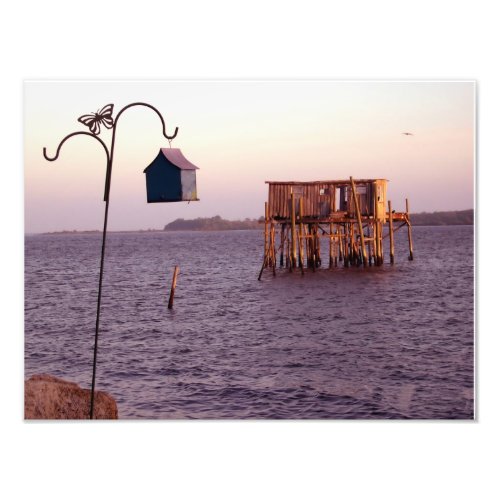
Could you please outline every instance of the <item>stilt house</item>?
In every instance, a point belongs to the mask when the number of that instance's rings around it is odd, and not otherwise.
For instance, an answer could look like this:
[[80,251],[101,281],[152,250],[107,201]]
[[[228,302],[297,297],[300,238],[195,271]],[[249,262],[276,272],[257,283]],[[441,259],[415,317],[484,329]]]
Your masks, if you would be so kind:
[[[339,262],[343,262],[345,268],[351,265],[382,265],[384,260],[384,250],[383,239],[389,237],[390,262],[394,264],[394,232],[404,226],[408,227],[409,259],[413,261],[413,248],[408,200],[406,200],[406,211],[398,213],[392,210],[391,201],[387,199],[387,179],[354,179],[350,176],[349,180],[338,180],[299,182],[291,181],[282,182],[268,180],[269,192],[268,200],[265,205],[264,258],[259,280],[265,267],[271,267],[275,275],[278,254],[281,267],[286,267],[291,271],[298,266],[303,273],[306,266],[314,271],[321,263],[320,243],[322,238],[329,239],[329,267],[337,267]],[[402,223],[394,229],[394,222]],[[278,244],[276,235],[277,231],[280,237]],[[384,228],[387,223],[387,230],[384,236]]]

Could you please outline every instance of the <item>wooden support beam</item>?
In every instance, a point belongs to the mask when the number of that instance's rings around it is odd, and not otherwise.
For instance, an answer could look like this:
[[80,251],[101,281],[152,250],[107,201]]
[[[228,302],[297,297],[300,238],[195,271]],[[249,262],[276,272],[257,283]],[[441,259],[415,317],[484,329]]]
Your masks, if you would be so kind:
[[269,263],[268,260],[268,254],[269,256],[268,247],[268,229],[269,215],[268,202],[265,202],[265,217],[264,238],[264,266],[267,267]]
[[364,239],[366,240],[364,241],[368,241],[368,263],[370,267],[372,264],[372,252],[373,244],[372,246],[373,239],[371,236],[371,224],[367,224],[367,233],[368,237]]
[[394,239],[393,222],[392,205],[390,200],[388,201],[389,221],[389,227],[390,249],[390,263],[394,265]]
[[270,254],[271,264],[273,272],[273,276],[276,276],[276,259],[275,238],[275,227],[274,220],[271,220],[270,239]]
[[353,195],[356,213],[361,243],[361,248],[363,259],[363,263],[365,267],[367,264],[367,255],[365,245],[363,228],[362,224],[361,215],[358,199],[356,195],[356,190],[354,181],[351,175],[350,179]]
[[413,260],[413,250],[412,235],[410,219],[409,208],[409,202],[407,198],[406,201],[406,214],[408,230],[408,234],[409,252],[409,260]]
[[[403,227],[407,226],[407,223],[405,222],[403,223],[394,229],[394,233]],[[389,235],[390,234],[385,234],[387,235],[383,236],[383,239],[387,238]]]
[[374,223],[374,263],[376,266],[380,265],[379,243],[379,225],[377,220],[375,218]]
[[339,224],[338,227],[337,231],[339,235],[338,241],[339,261],[340,262],[342,262],[344,257],[343,244],[343,228],[342,224]]
[[317,233],[317,229],[313,224],[312,229],[312,240],[311,238],[312,246],[311,250],[312,254],[312,260],[313,272],[317,271],[316,270],[317,263],[316,262],[316,247]]
[[333,266],[334,258],[334,243],[333,230],[334,226],[333,223],[330,223],[330,227],[329,250],[329,266],[330,270]]
[[321,245],[320,236],[318,232],[319,225],[316,225],[315,238],[316,263],[317,267],[321,267],[321,251],[320,249]]
[[270,234],[269,243],[267,246],[264,256],[262,265],[261,269],[259,273],[258,280],[260,281],[265,267],[272,266],[273,270],[273,275],[276,276],[275,267],[275,260],[274,237],[274,226],[272,229],[272,233]]
[[348,242],[349,234],[350,229],[349,228],[350,224],[348,224],[350,223],[344,224],[344,239],[343,243],[344,247],[344,267],[349,267],[350,259],[349,250],[349,246]]
[[301,270],[302,274],[304,274],[304,260],[303,241],[304,237],[303,214],[303,199],[302,196],[299,200],[299,220],[300,218],[299,227],[299,239],[298,243],[299,249],[299,263]]
[[284,267],[284,252],[285,240],[284,236],[285,228],[285,224],[281,223],[280,243],[280,267]]
[[378,240],[379,248],[379,253],[380,265],[382,265],[384,261],[383,242],[383,223],[381,219],[378,223],[379,225],[379,242]]
[[286,246],[285,253],[285,267],[288,268],[291,272],[291,262],[290,243],[289,232],[289,228],[288,224],[286,224],[285,231],[285,242]]
[[296,222],[295,203],[295,199],[293,191],[291,194],[291,207],[290,211],[291,217],[291,259],[290,266],[291,264],[291,269],[295,268],[297,265],[296,239]]
[[354,228],[354,224],[349,224],[350,230],[350,254],[349,252],[350,257],[350,261],[351,265],[355,265],[355,243]]

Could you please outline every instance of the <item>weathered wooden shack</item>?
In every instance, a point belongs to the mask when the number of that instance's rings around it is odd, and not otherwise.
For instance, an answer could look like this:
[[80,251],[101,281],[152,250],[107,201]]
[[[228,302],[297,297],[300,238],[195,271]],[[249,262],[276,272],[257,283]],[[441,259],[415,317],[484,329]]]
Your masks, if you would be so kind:
[[[287,182],[266,182],[269,186],[269,196],[268,200],[269,210],[269,216],[278,219],[289,219],[291,214],[290,206],[291,194],[294,194],[295,202],[295,213],[298,214],[299,199],[303,199],[303,217],[322,219],[347,213],[355,214],[354,201],[351,194],[353,189],[349,180],[337,180],[335,181]],[[356,191],[361,213],[363,216],[385,215],[384,206],[387,189],[387,179],[362,179],[355,181]]]
[[[347,267],[351,265],[381,265],[384,260],[383,240],[388,237],[390,241],[390,262],[394,264],[394,232],[404,226],[408,227],[409,259],[413,260],[413,247],[408,203],[406,199],[406,212],[397,213],[392,210],[391,201],[387,200],[387,179],[352,179],[346,180],[335,180],[302,182],[288,181],[284,182],[267,181],[269,188],[268,200],[265,205],[264,258],[259,280],[265,267],[270,267],[276,273],[277,257],[279,253],[279,265],[292,271],[299,267],[303,273],[306,266],[314,270],[321,265],[320,239],[327,239],[329,243],[329,267],[337,267],[341,261]],[[402,223],[395,229],[393,224],[398,221]],[[281,236],[278,245],[276,232]]]

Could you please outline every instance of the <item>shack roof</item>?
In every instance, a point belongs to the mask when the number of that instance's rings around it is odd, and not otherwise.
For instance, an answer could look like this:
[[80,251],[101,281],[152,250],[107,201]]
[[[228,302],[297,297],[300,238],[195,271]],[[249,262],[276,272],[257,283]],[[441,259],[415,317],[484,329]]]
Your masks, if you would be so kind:
[[[272,185],[304,185],[327,184],[340,184],[338,185],[346,184],[350,184],[350,179],[345,180],[331,180],[309,181],[265,181],[265,183]],[[355,183],[369,183],[377,181],[389,181],[386,179],[376,178],[374,179],[353,179]]]
[[[170,163],[182,170],[195,170],[200,168],[197,167],[186,159],[179,148],[161,148],[160,152],[155,160],[162,154]],[[152,162],[144,171],[145,172],[156,162]]]

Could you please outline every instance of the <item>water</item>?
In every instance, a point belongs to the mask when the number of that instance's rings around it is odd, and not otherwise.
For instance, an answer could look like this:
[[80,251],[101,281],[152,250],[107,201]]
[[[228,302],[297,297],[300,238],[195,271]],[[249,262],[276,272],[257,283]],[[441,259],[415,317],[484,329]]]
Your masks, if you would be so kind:
[[[405,230],[396,233],[396,265],[390,266],[310,271],[305,275],[280,271],[275,279],[267,269],[260,283],[257,279],[262,259],[262,231],[183,232],[108,234],[96,387],[109,393],[117,400],[120,418],[174,419],[203,418],[370,419],[374,418],[473,419],[474,407],[473,226],[414,227],[415,261],[409,262]],[[25,244],[25,376],[46,372],[90,388],[101,235],[96,234],[26,236]],[[181,266],[173,310],[167,309],[173,266]]]

